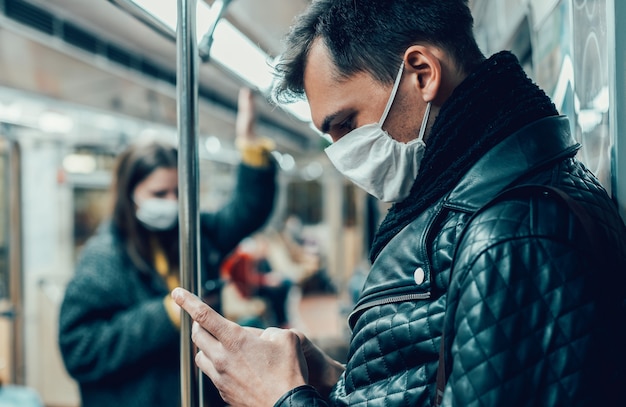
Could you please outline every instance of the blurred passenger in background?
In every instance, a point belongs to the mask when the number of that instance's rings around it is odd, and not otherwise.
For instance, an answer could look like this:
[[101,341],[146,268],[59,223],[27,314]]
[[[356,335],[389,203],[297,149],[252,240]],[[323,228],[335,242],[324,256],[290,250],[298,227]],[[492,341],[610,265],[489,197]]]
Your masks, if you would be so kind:
[[[180,309],[167,294],[179,284],[178,174],[177,167],[177,148],[157,141],[131,145],[119,158],[114,175],[113,190],[114,205],[110,220],[103,223],[81,252],[73,279],[68,284],[60,312],[59,341],[62,356],[68,372],[79,384],[83,407],[113,406],[136,407],[174,407],[180,404],[179,344]],[[253,99],[250,90],[242,89],[240,93],[236,143],[242,153],[242,162],[237,170],[236,187],[231,201],[216,213],[200,213],[200,266],[204,281],[219,280],[219,263],[242,239],[261,227],[272,212],[275,190],[275,167],[269,152],[271,146],[266,140],[256,137],[253,129],[254,115]],[[208,398],[216,398],[217,392],[204,391]],[[212,407],[219,403],[212,399]],[[219,303],[211,303],[219,309]]]
[[[298,283],[303,295],[326,293],[335,293],[336,289],[332,280],[328,274],[325,263],[325,257],[318,237],[313,233],[306,233],[305,228],[301,220],[297,215],[291,214],[285,220],[281,233],[268,233],[267,236],[272,244],[269,254],[270,262],[275,263],[276,267],[291,275],[293,280]],[[285,253],[290,260],[285,259]],[[290,261],[293,266],[287,266]],[[283,259],[279,258],[283,253]]]
[[[275,326],[286,328],[289,324],[288,298],[293,285],[292,281],[283,274],[273,268],[268,259],[268,243],[263,234],[259,233],[251,237],[244,239],[233,253],[226,258],[222,265],[222,276],[233,284],[242,300],[247,300],[260,297],[268,306],[257,316],[257,323],[244,322],[241,315],[238,319],[241,325],[247,325],[261,327]],[[255,317],[254,314],[247,317]]]

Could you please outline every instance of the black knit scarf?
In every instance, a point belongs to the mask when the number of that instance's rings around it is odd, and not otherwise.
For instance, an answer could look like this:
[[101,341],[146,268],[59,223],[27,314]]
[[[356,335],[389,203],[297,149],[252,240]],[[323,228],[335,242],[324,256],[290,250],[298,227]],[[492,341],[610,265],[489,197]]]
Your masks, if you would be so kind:
[[529,79],[512,53],[503,51],[486,60],[459,85],[442,107],[433,125],[419,172],[409,196],[404,201],[395,204],[390,208],[373,241],[370,256],[372,263],[391,238],[418,216],[423,211],[451,190],[468,170],[489,150],[512,133],[535,120],[559,114],[547,95]]

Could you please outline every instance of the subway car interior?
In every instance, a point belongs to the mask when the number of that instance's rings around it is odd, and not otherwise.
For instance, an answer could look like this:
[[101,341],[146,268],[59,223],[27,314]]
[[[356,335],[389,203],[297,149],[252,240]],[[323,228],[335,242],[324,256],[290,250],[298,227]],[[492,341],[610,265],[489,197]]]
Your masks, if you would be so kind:
[[[111,210],[111,180],[117,156],[131,143],[148,138],[178,144],[181,136],[177,119],[180,113],[180,46],[177,40],[178,0],[0,0],[0,384],[32,390],[46,407],[79,407],[79,389],[64,367],[57,342],[59,311],[66,285],[72,277],[83,246]],[[344,179],[323,153],[331,141],[314,128],[306,101],[285,105],[272,100],[272,66],[283,50],[283,39],[295,18],[312,0],[193,0],[197,45],[190,51],[197,52],[197,127],[193,141],[197,155],[198,185],[191,193],[197,194],[200,210],[216,210],[227,202],[235,186],[235,169],[241,158],[235,143],[239,89],[251,87],[256,111],[256,133],[274,141],[273,155],[278,167],[278,184],[273,211],[261,230],[241,243],[252,250],[273,245],[275,239],[290,235],[303,253],[299,259],[290,258],[286,273],[294,283],[287,301],[289,326],[300,328],[340,360],[345,357],[350,334],[346,320],[368,269],[368,253],[372,236],[389,207]],[[626,215],[626,31],[621,21],[626,17],[626,2],[619,0],[470,0],[476,37],[485,56],[507,48],[516,55],[531,78],[549,93],[560,112],[570,117],[573,134],[582,145],[578,157],[592,170]],[[261,298],[244,296],[226,282],[222,288],[229,318],[267,323],[268,304]]]

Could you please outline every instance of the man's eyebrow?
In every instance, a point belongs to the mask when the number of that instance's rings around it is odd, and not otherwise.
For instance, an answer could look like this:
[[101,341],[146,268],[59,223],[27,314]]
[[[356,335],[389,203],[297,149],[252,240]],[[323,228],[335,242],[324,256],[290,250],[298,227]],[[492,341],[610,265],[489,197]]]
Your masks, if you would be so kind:
[[341,112],[336,112],[334,113],[329,115],[325,117],[321,126],[320,131],[323,133],[327,133],[330,129],[331,124],[337,117],[340,113]]

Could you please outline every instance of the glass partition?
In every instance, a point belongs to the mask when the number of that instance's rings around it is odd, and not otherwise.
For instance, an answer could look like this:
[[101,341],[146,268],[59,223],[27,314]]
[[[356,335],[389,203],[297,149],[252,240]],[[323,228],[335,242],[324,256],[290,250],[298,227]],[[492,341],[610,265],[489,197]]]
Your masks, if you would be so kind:
[[536,22],[533,34],[533,61],[535,77],[539,85],[548,91],[561,113],[571,118],[572,132],[582,147],[579,153],[579,159],[595,174],[606,189],[611,193],[611,160],[610,153],[613,143],[609,129],[609,69],[607,27],[607,0],[561,0],[555,8],[540,22]]

